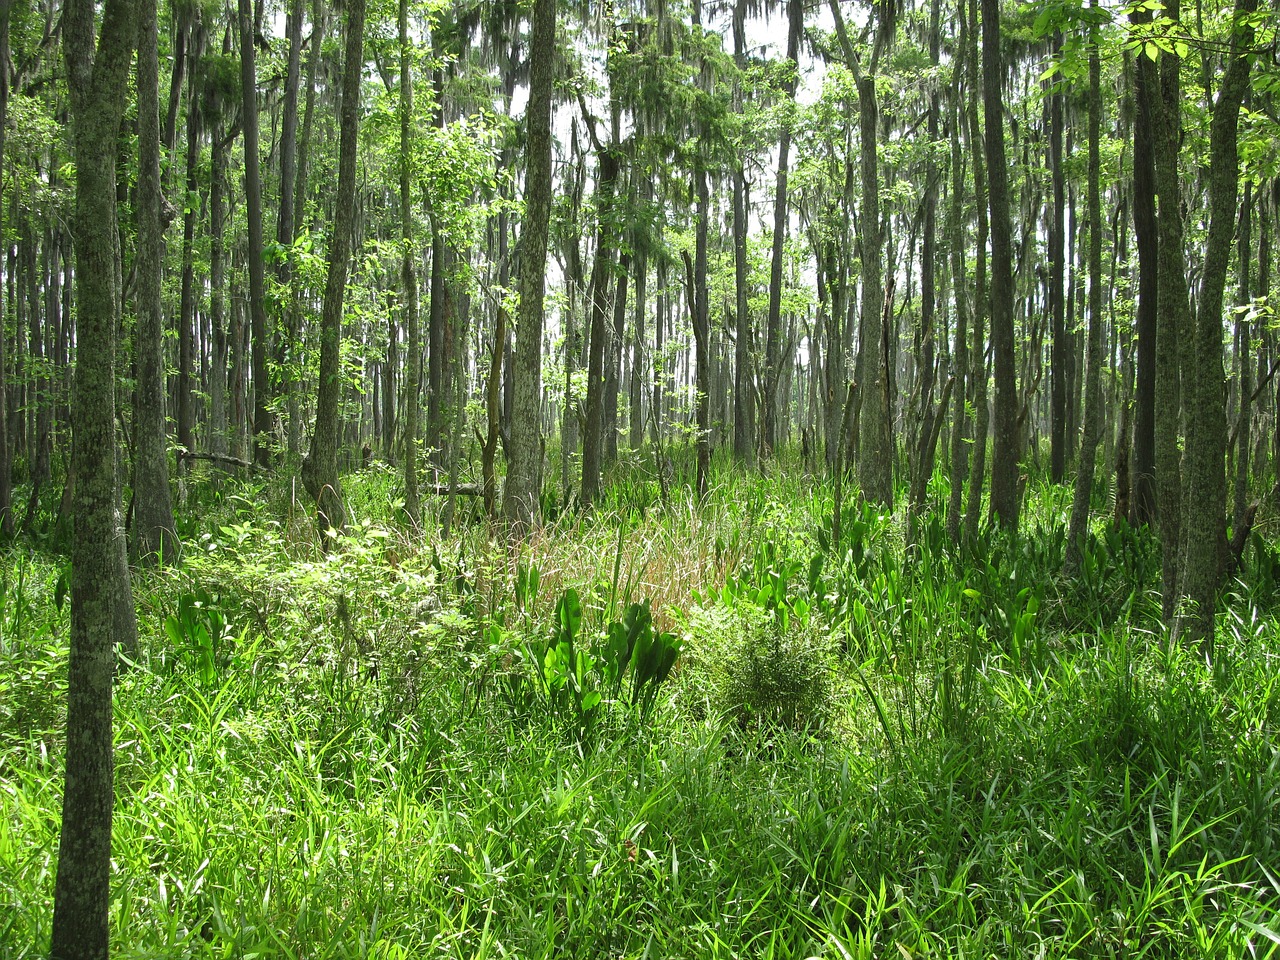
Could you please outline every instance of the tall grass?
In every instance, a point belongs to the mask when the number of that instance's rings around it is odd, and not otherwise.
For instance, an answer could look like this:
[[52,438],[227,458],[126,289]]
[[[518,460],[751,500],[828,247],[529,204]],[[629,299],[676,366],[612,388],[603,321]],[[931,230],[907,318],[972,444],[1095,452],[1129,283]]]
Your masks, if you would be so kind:
[[[1017,540],[988,539],[966,550],[945,542],[934,519],[908,549],[900,517],[849,510],[842,543],[829,542],[830,490],[809,478],[721,473],[702,507],[679,490],[665,502],[642,466],[616,478],[594,515],[565,514],[516,547],[475,523],[447,542],[413,537],[396,522],[394,490],[377,470],[346,481],[356,522],[335,553],[321,551],[306,524],[291,524],[287,490],[227,490],[192,520],[181,564],[137,575],[142,661],[120,677],[116,698],[117,795],[112,908],[114,951],[120,957],[989,957],[1263,957],[1276,955],[1280,676],[1272,571],[1262,543],[1220,619],[1216,664],[1170,644],[1156,622],[1158,557],[1145,533],[1096,529],[1080,579],[1061,581],[1061,496],[1046,490]],[[582,597],[584,643],[633,601],[651,600],[657,626],[682,631],[691,663],[714,654],[734,610],[761,630],[810,631],[829,663],[822,720],[788,726],[743,723],[695,707],[698,671],[680,669],[645,721],[618,702],[589,737],[515,696],[533,666],[520,653],[550,632],[557,602],[570,588]],[[42,555],[8,555],[0,618],[0,957],[40,957],[47,951],[63,765],[66,611],[57,604],[61,561]],[[164,623],[193,608],[194,598],[219,614],[206,668]]]

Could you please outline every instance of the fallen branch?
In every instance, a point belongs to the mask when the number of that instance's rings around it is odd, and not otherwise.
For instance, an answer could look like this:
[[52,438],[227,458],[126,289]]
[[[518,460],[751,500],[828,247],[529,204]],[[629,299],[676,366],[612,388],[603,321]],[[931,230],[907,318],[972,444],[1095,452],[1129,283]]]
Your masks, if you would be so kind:
[[426,488],[427,492],[442,496],[454,495],[461,496],[483,496],[483,488],[481,484],[465,483],[452,488],[444,484],[430,485]]
[[176,455],[179,462],[186,460],[215,462],[248,469],[258,469],[257,464],[230,455],[211,453],[201,453],[178,449]]

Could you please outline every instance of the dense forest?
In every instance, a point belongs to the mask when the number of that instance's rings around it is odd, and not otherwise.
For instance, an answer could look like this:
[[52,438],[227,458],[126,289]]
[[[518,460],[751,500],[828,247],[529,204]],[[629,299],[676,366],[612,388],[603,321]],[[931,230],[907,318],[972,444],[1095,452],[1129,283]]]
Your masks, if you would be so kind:
[[966,957],[1270,957],[1280,951],[1280,542],[1280,324],[1271,287],[1280,232],[1280,6],[1272,2],[862,0],[381,0],[0,0],[0,957]]

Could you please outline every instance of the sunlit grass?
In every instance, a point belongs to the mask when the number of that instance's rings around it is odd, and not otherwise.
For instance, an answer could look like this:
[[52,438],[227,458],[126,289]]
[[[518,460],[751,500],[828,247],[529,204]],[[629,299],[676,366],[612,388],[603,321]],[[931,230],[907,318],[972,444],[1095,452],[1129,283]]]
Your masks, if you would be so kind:
[[[1100,530],[1081,580],[1061,581],[1060,494],[1046,490],[1017,543],[988,542],[973,556],[930,538],[906,561],[901,518],[871,519],[857,549],[828,549],[815,596],[807,576],[830,513],[830,492],[813,479],[722,474],[702,508],[678,485],[667,503],[638,467],[636,479],[619,476],[595,515],[565,513],[518,548],[481,524],[462,525],[449,543],[417,538],[396,520],[394,487],[376,471],[346,481],[359,510],[342,550],[327,556],[274,490],[229,494],[194,521],[180,565],[136,575],[143,655],[118,683],[113,950],[120,957],[1156,957],[1270,957],[1278,951],[1280,649],[1265,574],[1246,569],[1239,597],[1220,618],[1216,664],[1169,644],[1155,621],[1150,540]],[[513,698],[520,638],[545,633],[563,590],[583,595],[585,624],[595,630],[628,600],[652,599],[656,621],[684,632],[693,656],[714,640],[692,608],[754,602],[720,590],[732,576],[757,585],[794,558],[786,609],[832,639],[831,716],[819,727],[785,729],[732,722],[696,708],[695,673],[675,676],[647,724],[616,707],[588,734]],[[60,802],[67,615],[55,605],[60,561],[31,556],[19,603],[9,577],[0,625],[0,956],[39,957],[47,950]],[[163,630],[182,593],[205,589],[228,621],[210,681]],[[529,569],[539,570],[537,596],[528,596]]]

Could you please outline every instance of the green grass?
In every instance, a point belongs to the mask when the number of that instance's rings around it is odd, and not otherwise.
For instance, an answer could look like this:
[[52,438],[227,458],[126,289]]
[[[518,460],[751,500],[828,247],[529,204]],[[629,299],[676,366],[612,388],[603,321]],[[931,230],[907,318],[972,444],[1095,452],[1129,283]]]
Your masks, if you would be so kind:
[[[823,547],[831,492],[805,477],[720,474],[708,505],[698,510],[678,486],[667,504],[641,469],[617,478],[594,517],[566,514],[514,551],[480,525],[463,525],[450,543],[413,539],[396,523],[394,490],[379,471],[346,478],[357,523],[339,552],[325,556],[281,489],[227,490],[192,519],[181,564],[135,575],[143,655],[116,688],[117,790],[111,915],[117,957],[1265,957],[1277,954],[1280,669],[1272,563],[1261,543],[1220,622],[1214,667],[1169,644],[1154,622],[1158,553],[1144,533],[1099,531],[1080,581],[1060,580],[1062,495],[1034,496],[1023,539],[963,553],[927,531],[908,562],[899,518],[846,513],[860,539]],[[62,561],[47,555],[9,552],[0,607],[0,957],[40,957],[47,951],[61,792],[67,612],[56,604]],[[684,633],[686,655],[648,719],[608,702],[589,731],[528,699],[527,641],[548,636],[557,601],[570,587],[581,594],[588,637],[632,600],[653,600],[655,624]],[[756,624],[764,657],[773,634],[824,637],[820,719],[795,728],[740,722],[707,712],[705,662],[744,654],[722,634],[735,619]],[[188,595],[226,618],[207,650],[164,630]]]

